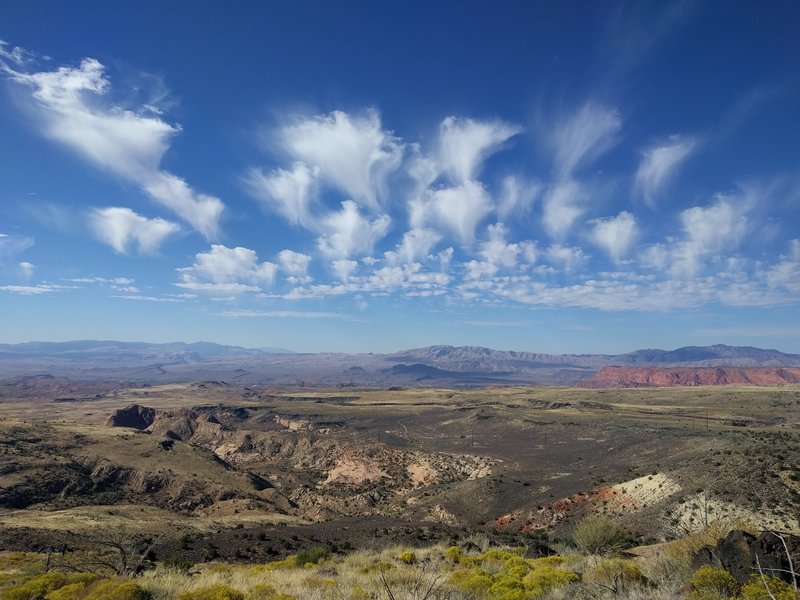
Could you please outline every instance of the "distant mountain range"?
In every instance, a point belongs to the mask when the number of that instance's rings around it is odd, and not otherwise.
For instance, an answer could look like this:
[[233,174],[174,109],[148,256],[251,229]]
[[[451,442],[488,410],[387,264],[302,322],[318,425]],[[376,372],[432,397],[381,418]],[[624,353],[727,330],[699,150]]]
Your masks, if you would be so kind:
[[590,378],[605,366],[691,367],[800,367],[800,355],[759,348],[718,345],[670,350],[646,349],[618,355],[596,354],[550,354],[496,350],[482,347],[431,346],[387,354],[295,353],[279,349],[254,349],[203,342],[155,344],[138,342],[96,341],[85,340],[66,342],[33,342],[21,344],[0,344],[0,378],[38,375],[53,375],[88,381],[124,381],[134,383],[161,383],[192,380],[222,380],[241,385],[274,385],[405,386],[517,384],[572,385]]

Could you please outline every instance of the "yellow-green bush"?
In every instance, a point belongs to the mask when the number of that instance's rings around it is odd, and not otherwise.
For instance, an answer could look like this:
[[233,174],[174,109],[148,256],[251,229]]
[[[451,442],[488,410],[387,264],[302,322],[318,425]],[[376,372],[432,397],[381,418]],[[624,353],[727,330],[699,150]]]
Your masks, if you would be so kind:
[[538,598],[552,590],[562,587],[579,580],[578,575],[570,571],[564,569],[548,566],[541,566],[530,571],[522,580],[525,589],[528,594],[527,598]]
[[[75,573],[66,577],[69,583],[55,590],[48,593],[44,596],[45,600],[74,600],[78,598],[82,599],[88,597],[87,585],[88,587],[99,579],[97,575],[85,573]],[[141,598],[146,598],[147,594],[142,592]]]
[[83,573],[75,573],[68,575],[56,572],[49,572],[32,577],[28,577],[19,583],[0,592],[0,600],[40,600],[67,586],[77,585],[81,588],[87,584],[97,579],[95,575]]
[[399,555],[398,559],[402,562],[409,565],[416,563],[417,561],[415,553],[412,551],[404,551]]
[[733,576],[724,569],[713,567],[707,565],[699,568],[693,575],[689,582],[694,590],[687,596],[688,600],[716,600],[734,597],[738,590],[738,584]]
[[[798,596],[791,585],[783,581],[771,576],[765,576],[763,580],[759,575],[754,574],[750,576],[750,581],[741,588],[741,596],[743,600],[760,600],[771,597],[777,600],[797,600]],[[769,594],[766,592],[765,582],[769,589]]]
[[82,583],[71,583],[73,584],[68,584],[58,589],[48,593],[45,597],[45,600],[74,600],[77,598],[81,598],[86,586]]
[[111,579],[109,580],[101,580],[94,583],[78,596],[81,600],[149,600],[150,594],[133,581],[124,579]]
[[454,563],[460,563],[464,557],[462,549],[458,546],[449,546],[444,552],[444,557]]
[[312,566],[318,564],[327,557],[329,553],[327,549],[320,547],[312,547],[312,548],[299,552],[294,558],[296,566],[301,567]]
[[481,568],[473,568],[471,569],[456,569],[450,576],[448,582],[459,590],[477,597],[484,597],[493,583],[493,577]]
[[276,591],[273,586],[266,584],[260,584],[253,587],[247,595],[247,600],[295,600],[294,596],[279,592]]
[[512,552],[494,549],[488,551],[477,557],[471,557],[465,562],[475,565],[470,568],[459,568],[451,573],[448,583],[463,592],[473,597],[491,600],[530,600],[541,597],[552,590],[579,580],[578,575],[558,566],[564,562],[559,556],[533,560],[522,558],[517,550]]
[[243,593],[229,586],[221,584],[212,584],[212,585],[201,587],[182,593],[178,596],[178,600],[244,600],[245,597]]

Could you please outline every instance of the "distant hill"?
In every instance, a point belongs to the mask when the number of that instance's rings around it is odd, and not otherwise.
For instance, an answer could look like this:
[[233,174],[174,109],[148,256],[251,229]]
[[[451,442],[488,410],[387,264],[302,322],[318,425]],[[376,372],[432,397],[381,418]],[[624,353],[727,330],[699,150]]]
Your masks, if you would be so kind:
[[744,367],[652,367],[610,366],[602,369],[591,378],[578,383],[578,387],[587,388],[625,388],[648,387],[671,387],[731,385],[744,385],[767,386],[794,384],[800,383],[800,368]]
[[680,348],[673,350],[645,349],[623,354],[552,354],[498,350],[475,346],[432,346],[385,354],[294,353],[276,348],[253,349],[205,342],[156,344],[140,342],[82,340],[67,342],[33,342],[21,344],[0,344],[0,378],[51,375],[85,381],[125,381],[133,383],[162,383],[180,381],[219,380],[239,385],[403,386],[439,385],[449,386],[538,384],[543,385],[572,385],[590,379],[603,368],[614,366],[643,367],[692,367],[781,368],[800,367],[800,355],[766,349],[720,345]]

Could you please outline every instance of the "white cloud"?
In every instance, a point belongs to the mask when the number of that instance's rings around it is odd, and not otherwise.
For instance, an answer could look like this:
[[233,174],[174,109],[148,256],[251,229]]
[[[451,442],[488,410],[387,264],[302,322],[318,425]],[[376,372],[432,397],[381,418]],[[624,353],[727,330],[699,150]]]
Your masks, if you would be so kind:
[[479,182],[471,181],[467,181],[456,187],[444,188],[429,192],[424,196],[411,203],[411,223],[413,228],[420,229],[425,228],[430,222],[450,231],[462,244],[469,245],[474,239],[475,229],[482,219],[486,217],[492,210],[493,206],[490,198],[484,187]]
[[497,205],[497,209],[498,217],[503,220],[507,219],[511,216],[518,216],[526,214],[530,209],[534,201],[542,191],[542,185],[538,182],[526,182],[515,176],[509,176],[503,179],[502,190]]
[[349,319],[349,316],[333,312],[299,311],[281,310],[263,311],[238,310],[234,311],[224,311],[221,316],[232,318],[301,318],[324,319]]
[[498,223],[487,226],[488,239],[480,243],[479,255],[481,260],[472,260],[465,263],[467,278],[472,280],[493,277],[500,269],[515,270],[520,266],[520,260],[528,264],[533,264],[536,260],[536,244],[528,240],[517,243],[509,243],[506,238],[509,232],[503,223]]
[[64,66],[55,70],[32,73],[18,72],[4,65],[4,71],[15,81],[33,89],[32,95],[38,109],[35,114],[44,135],[76,151],[92,164],[135,183],[153,199],[173,211],[207,238],[217,236],[224,205],[218,198],[193,191],[183,179],[160,169],[161,160],[169,145],[169,139],[181,130],[156,117],[145,107],[138,110],[125,110],[109,102],[103,103],[102,99],[111,89],[110,80],[105,76],[103,64],[87,57],[77,68]]
[[245,183],[252,195],[259,199],[267,210],[276,212],[285,218],[289,223],[309,228],[313,228],[315,220],[310,210],[316,198],[317,192],[317,181],[319,174],[318,168],[311,168],[302,162],[295,162],[290,171],[279,168],[266,175],[260,169],[251,169],[245,178]]
[[594,226],[591,236],[592,241],[606,251],[614,262],[618,262],[624,257],[637,238],[638,229],[635,217],[630,213],[622,211],[615,218],[597,219],[590,221]]
[[153,219],[146,218],[136,213],[132,209],[121,207],[110,207],[99,209],[93,209],[89,215],[89,225],[96,237],[101,241],[111,246],[116,252],[125,253],[130,245],[136,244],[140,253],[150,254],[156,252],[163,241],[169,236],[179,231],[179,227],[175,224],[159,218]]
[[19,47],[12,47],[4,40],[0,39],[0,59],[8,60],[18,65],[21,65],[33,58],[30,53]]
[[621,120],[616,110],[588,101],[578,110],[556,126],[553,136],[553,141],[555,148],[555,166],[560,179],[567,179],[578,168],[592,162],[615,145],[617,141],[617,136],[621,128]]
[[665,243],[654,244],[644,249],[641,256],[642,264],[648,267],[666,271],[675,278],[695,277],[709,260],[721,258],[724,252],[734,250],[743,238],[748,229],[748,214],[750,203],[748,198],[735,198],[718,194],[714,203],[705,207],[697,206],[684,210],[679,214],[684,234],[682,238],[668,238]]
[[317,169],[321,178],[356,202],[375,211],[379,210],[382,201],[387,194],[387,179],[401,164],[405,148],[400,140],[382,128],[379,115],[376,110],[366,110],[362,114],[353,116],[341,111],[299,120],[282,128],[279,135],[283,147],[291,157]]
[[35,267],[32,263],[25,261],[20,261],[18,265],[25,279],[29,279],[33,275]]
[[223,245],[212,245],[210,251],[198,253],[194,264],[190,267],[177,269],[181,280],[176,286],[192,290],[234,294],[252,291],[259,291],[262,284],[268,285],[273,282],[278,266],[270,262],[259,262],[257,254],[253,250],[242,247],[229,248]]
[[396,250],[385,253],[385,258],[391,262],[410,263],[427,258],[430,254],[432,250],[443,237],[437,232],[428,228],[419,229],[415,228],[406,232]]
[[350,277],[358,268],[358,261],[346,260],[333,260],[331,266],[333,272],[340,281],[347,282]]
[[450,176],[454,183],[462,184],[474,179],[482,162],[503,143],[523,130],[519,127],[500,121],[477,121],[467,118],[457,118],[449,115],[440,125],[440,137],[439,160],[441,169]]
[[0,267],[7,266],[9,267],[15,263],[17,255],[34,245],[34,239],[24,236],[4,234],[0,233]]
[[0,286],[0,290],[23,295],[39,295],[57,292],[65,289],[65,286],[52,285],[46,284],[41,284],[32,286],[22,285],[6,285]]
[[643,151],[642,158],[636,174],[634,188],[635,192],[642,197],[649,206],[653,207],[660,192],[674,176],[680,167],[695,149],[697,142],[694,138],[682,138],[678,136],[672,136],[668,143],[651,147]]
[[772,288],[783,288],[795,294],[800,294],[800,239],[795,239],[790,241],[790,254],[781,256],[779,262],[769,268],[764,275],[768,285]]
[[283,271],[296,278],[306,279],[308,267],[311,260],[311,256],[285,249],[278,254],[278,260]]
[[338,212],[329,214],[323,218],[320,224],[321,229],[326,232],[322,237],[318,238],[318,245],[321,252],[329,257],[338,258],[348,258],[352,255],[359,255],[370,254],[376,242],[384,237],[389,230],[390,218],[386,215],[382,215],[371,221],[360,214],[357,205],[351,199],[341,202],[342,210]]
[[559,244],[553,244],[547,248],[546,253],[548,260],[552,263],[556,263],[561,265],[564,271],[571,272],[581,267],[588,259],[588,257],[581,248],[564,246]]
[[585,211],[582,205],[585,193],[580,184],[574,181],[567,181],[555,185],[548,189],[543,202],[543,225],[551,237],[559,240],[564,238],[573,224]]
[[680,218],[687,238],[675,249],[671,270],[677,274],[694,274],[700,269],[702,257],[717,255],[724,250],[736,248],[747,230],[746,208],[723,196],[718,196],[715,204],[705,207],[693,207],[682,211]]

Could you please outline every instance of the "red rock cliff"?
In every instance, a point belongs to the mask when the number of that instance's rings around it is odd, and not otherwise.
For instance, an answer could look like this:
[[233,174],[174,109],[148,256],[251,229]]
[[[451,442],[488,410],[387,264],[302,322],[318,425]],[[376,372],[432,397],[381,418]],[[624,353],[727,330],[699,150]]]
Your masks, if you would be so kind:
[[800,383],[800,368],[748,368],[726,367],[704,368],[680,367],[645,367],[611,366],[602,369],[590,379],[580,382],[576,387],[589,388],[669,387],[678,386],[728,385],[744,385],[767,386]]

